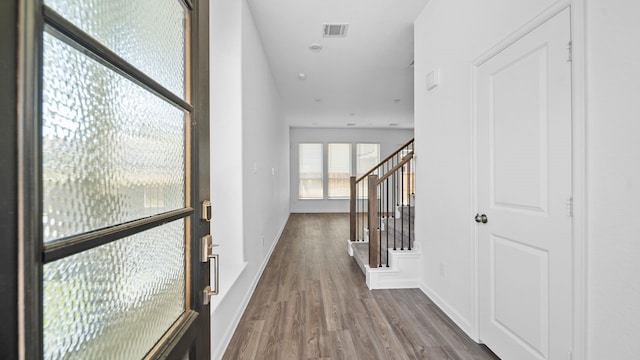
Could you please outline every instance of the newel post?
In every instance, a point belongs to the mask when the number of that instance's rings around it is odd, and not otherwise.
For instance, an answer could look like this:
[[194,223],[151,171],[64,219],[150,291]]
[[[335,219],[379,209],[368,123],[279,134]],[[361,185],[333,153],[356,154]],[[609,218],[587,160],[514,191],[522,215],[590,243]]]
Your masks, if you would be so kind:
[[368,189],[369,187],[368,196],[368,211],[369,217],[368,221],[369,225],[369,268],[375,268],[379,267],[380,261],[378,222],[378,198],[377,189],[378,175],[370,175],[368,178]]
[[350,180],[350,241],[356,241],[356,197],[357,199],[356,190],[356,177],[351,175]]

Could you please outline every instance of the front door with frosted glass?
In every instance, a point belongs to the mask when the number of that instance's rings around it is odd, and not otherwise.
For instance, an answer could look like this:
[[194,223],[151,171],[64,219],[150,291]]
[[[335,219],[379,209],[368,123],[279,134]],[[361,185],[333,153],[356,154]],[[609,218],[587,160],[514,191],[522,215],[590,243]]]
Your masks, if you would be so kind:
[[[209,222],[202,220],[200,202],[208,196],[208,165],[208,161],[207,56],[206,35],[208,6],[206,1],[172,0],[18,0],[23,10],[22,41],[33,48],[18,64],[22,74],[32,74],[33,84],[18,83],[26,100],[18,107],[32,105],[33,113],[18,119],[33,131],[22,133],[20,174],[31,173],[22,178],[23,235],[25,263],[23,288],[25,307],[21,328],[25,333],[22,343],[25,358],[74,359],[209,358],[209,309],[203,305],[202,289],[209,283],[209,262],[200,260],[200,238],[209,232]],[[29,251],[36,255],[29,262]]]

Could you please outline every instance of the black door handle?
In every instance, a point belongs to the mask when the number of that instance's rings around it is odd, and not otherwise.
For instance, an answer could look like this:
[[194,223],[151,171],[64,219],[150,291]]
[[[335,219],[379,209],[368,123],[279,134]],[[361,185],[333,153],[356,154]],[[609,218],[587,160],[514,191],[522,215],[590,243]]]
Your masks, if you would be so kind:
[[486,224],[488,222],[488,218],[487,218],[486,214],[476,214],[475,216],[475,220],[477,223],[481,223]]

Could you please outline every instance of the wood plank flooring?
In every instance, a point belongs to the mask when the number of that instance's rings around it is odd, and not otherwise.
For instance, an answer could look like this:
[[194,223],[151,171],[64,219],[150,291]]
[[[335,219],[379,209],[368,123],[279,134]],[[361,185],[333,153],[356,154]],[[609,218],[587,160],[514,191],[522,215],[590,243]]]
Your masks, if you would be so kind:
[[368,290],[362,273],[355,262],[346,252],[349,214],[292,214],[232,339],[222,359],[468,359],[498,359],[486,347],[473,342],[435,305],[419,289],[397,290]]

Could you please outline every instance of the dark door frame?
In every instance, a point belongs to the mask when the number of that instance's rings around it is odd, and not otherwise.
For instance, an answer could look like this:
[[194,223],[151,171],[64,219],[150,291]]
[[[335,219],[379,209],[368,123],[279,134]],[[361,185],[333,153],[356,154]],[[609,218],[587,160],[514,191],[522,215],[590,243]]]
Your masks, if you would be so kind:
[[[3,174],[0,178],[0,204],[3,208],[0,214],[0,233],[4,238],[0,250],[0,313],[4,324],[0,329],[0,346],[4,357],[18,359],[40,359],[43,355],[42,342],[42,266],[45,261],[51,261],[51,256],[65,256],[64,252],[56,254],[42,246],[40,160],[41,148],[40,141],[42,34],[46,16],[51,23],[51,15],[45,9],[41,0],[2,0],[0,4],[0,120],[0,164]],[[199,243],[201,236],[209,233],[209,223],[201,220],[201,208],[197,204],[210,196],[209,177],[209,0],[175,0],[182,1],[191,12],[190,66],[191,70],[191,118],[186,123],[186,130],[190,135],[191,170],[190,202],[178,218],[187,216],[191,238],[187,262],[188,266],[187,291],[189,308],[147,356],[151,358],[181,359],[188,353],[190,359],[210,359],[210,309],[202,303],[202,289],[209,284],[209,263],[202,263]]]
[[18,358],[19,354],[18,340],[19,336],[18,314],[19,310],[18,293],[18,183],[17,179],[18,161],[17,149],[18,145],[17,97],[18,21],[18,1],[1,1],[0,6],[0,155],[0,168],[3,174],[0,178],[0,233],[3,237],[0,253],[0,307],[4,324],[0,329],[0,347],[7,358]]

